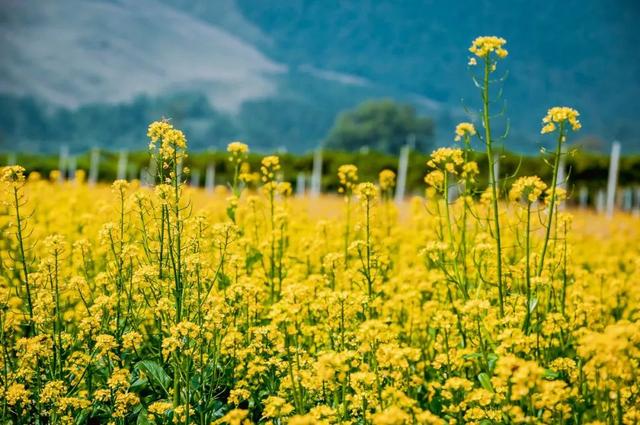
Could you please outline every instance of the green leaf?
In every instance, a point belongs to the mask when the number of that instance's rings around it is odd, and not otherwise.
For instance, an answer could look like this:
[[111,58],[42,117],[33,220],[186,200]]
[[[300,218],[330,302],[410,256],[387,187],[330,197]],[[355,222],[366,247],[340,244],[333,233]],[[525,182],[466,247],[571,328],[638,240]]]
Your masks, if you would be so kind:
[[235,224],[235,209],[233,206],[229,206],[226,210],[227,215]]
[[131,384],[130,389],[133,392],[139,393],[143,390],[148,386],[149,382],[147,378],[138,378]]
[[487,390],[487,391],[494,392],[494,391],[491,384],[490,378],[485,372],[481,373],[477,376],[478,380],[483,388]]
[[146,409],[142,409],[138,414],[136,424],[139,425],[151,425],[151,424],[148,419],[148,413]]
[[220,289],[224,289],[230,286],[232,282],[230,277],[224,273],[220,272],[218,276],[218,281]]
[[85,409],[80,412],[76,419],[76,423],[79,424],[85,423],[87,422],[91,412],[91,409]]
[[544,378],[552,380],[557,378],[561,375],[557,372],[547,369],[545,369],[543,376]]
[[495,367],[498,357],[495,353],[491,353],[487,355],[488,362],[488,366],[490,370],[493,370]]
[[254,247],[250,247],[248,252],[246,256],[245,265],[246,269],[249,270],[253,267],[254,264],[262,260],[262,254],[259,250]]
[[143,360],[136,364],[135,368],[140,371],[144,372],[151,383],[155,385],[160,386],[168,396],[169,394],[168,389],[171,383],[171,379],[161,366],[157,362],[149,360]]

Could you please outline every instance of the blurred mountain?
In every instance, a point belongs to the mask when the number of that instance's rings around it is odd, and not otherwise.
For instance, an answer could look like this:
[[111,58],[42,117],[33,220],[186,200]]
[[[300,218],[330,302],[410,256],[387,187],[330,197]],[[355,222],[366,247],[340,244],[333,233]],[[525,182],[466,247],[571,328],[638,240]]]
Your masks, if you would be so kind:
[[145,146],[145,123],[161,116],[170,117],[187,132],[193,149],[219,148],[235,137],[245,140],[257,150],[308,151],[325,138],[338,113],[369,98],[391,97],[414,104],[420,113],[434,117],[438,144],[450,143],[452,126],[480,103],[467,66],[469,42],[477,35],[494,34],[507,38],[510,55],[499,67],[510,70],[504,84],[504,100],[494,107],[510,118],[510,134],[504,147],[523,152],[534,152],[544,139],[538,135],[540,120],[548,107],[558,104],[573,106],[581,111],[584,128],[579,136],[601,139],[605,148],[614,138],[622,141],[625,151],[640,150],[640,129],[635,124],[640,106],[640,57],[636,54],[640,33],[635,23],[640,16],[640,4],[635,0],[539,2],[523,0],[486,0],[451,2],[404,0],[356,0],[352,1],[290,0],[279,2],[236,0],[3,0],[0,4],[0,150],[56,151],[61,143],[77,151],[97,144],[114,148]]

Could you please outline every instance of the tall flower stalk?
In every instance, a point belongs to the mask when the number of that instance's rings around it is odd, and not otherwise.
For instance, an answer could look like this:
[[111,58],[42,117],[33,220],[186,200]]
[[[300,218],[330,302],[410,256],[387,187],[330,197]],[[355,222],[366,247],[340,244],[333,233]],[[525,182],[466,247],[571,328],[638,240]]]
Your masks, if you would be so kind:
[[227,147],[227,151],[229,154],[228,159],[233,168],[233,177],[231,185],[232,197],[228,200],[227,213],[228,216],[235,224],[236,220],[236,211],[241,192],[241,185],[240,174],[242,163],[246,160],[249,149],[247,145],[238,141],[230,143]]
[[[444,206],[444,211],[445,225],[447,234],[445,238],[443,230],[441,233],[441,240],[448,248],[454,272],[449,278],[457,287],[465,299],[468,298],[464,277],[460,272],[459,263],[459,251],[454,231],[454,219],[452,211],[452,207],[449,202],[451,181],[454,177],[459,176],[464,168],[463,152],[461,149],[447,148],[440,148],[432,152],[430,159],[427,163],[427,166],[433,169],[425,178],[425,182],[436,190],[441,193]],[[443,255],[442,269],[445,274],[450,275],[447,269],[449,262],[445,262]]]
[[29,274],[25,246],[25,222],[21,210],[24,203],[23,198],[22,191],[25,181],[24,168],[20,166],[10,166],[2,169],[2,173],[0,176],[0,181],[9,185],[11,191],[13,207],[15,213],[16,237],[18,244],[18,260],[22,269],[24,289],[26,293],[27,309],[29,320],[27,326],[28,331],[26,336],[31,336],[36,334],[36,330],[34,320],[34,312],[32,296],[32,290],[29,278]]
[[[506,57],[508,53],[504,46],[507,42],[502,38],[489,36],[491,37],[479,37],[474,40],[469,50],[483,61],[483,79],[480,85],[482,102],[482,121],[484,129],[484,141],[488,163],[489,181],[492,199],[493,223],[494,227],[493,232],[496,245],[496,261],[500,314],[504,317],[504,287],[502,265],[502,243],[500,225],[498,181],[495,175],[494,163],[493,140],[491,130],[490,97],[490,76],[496,69],[497,60]],[[471,58],[470,65],[476,65],[476,58]]]
[[521,177],[513,184],[509,196],[514,201],[524,203],[526,210],[525,239],[525,273],[526,295],[526,312],[525,321],[523,326],[525,333],[529,332],[531,321],[531,314],[533,309],[531,280],[531,212],[532,204],[538,200],[546,188],[546,184],[535,175],[530,177]]
[[[168,249],[170,268],[173,279],[174,319],[176,326],[182,322],[183,315],[185,283],[183,279],[184,266],[182,257],[183,249],[182,244],[184,224],[184,219],[182,212],[184,208],[181,204],[182,188],[184,184],[183,175],[187,173],[188,169],[182,168],[184,160],[187,156],[186,150],[187,146],[186,138],[183,132],[175,128],[166,120],[151,123],[147,133],[150,140],[149,148],[152,154],[157,157],[161,165],[160,170],[167,170],[169,174],[165,175],[164,171],[159,171],[159,176],[163,179],[161,184],[155,189],[161,200],[161,208],[165,211],[164,215],[166,220]],[[180,353],[173,355],[173,404],[174,408],[178,407],[182,400],[183,363]]]
[[473,188],[476,182],[479,171],[477,163],[469,159],[472,152],[471,145],[471,138],[477,134],[475,127],[472,123],[467,122],[463,122],[456,125],[454,141],[463,143],[463,163],[461,175],[463,187],[462,200],[463,208],[461,229],[460,233],[461,242],[460,255],[462,263],[462,275],[464,292],[468,292],[469,281],[467,260],[468,256],[468,238],[467,234],[468,221],[471,214],[470,207],[472,203]]
[[[278,234],[275,199],[278,187],[277,174],[281,168],[278,156],[267,156],[261,160],[261,171],[263,184],[263,189],[268,198],[269,204],[269,220],[270,242],[269,272],[267,274],[269,279],[270,289],[270,298],[272,301],[277,299],[279,295],[279,287],[281,283],[282,274],[280,273],[281,267],[280,261],[281,245],[276,238]],[[275,283],[278,278],[278,284]]]
[[554,223],[553,219],[557,201],[558,185],[558,176],[561,156],[563,155],[562,146],[565,141],[570,126],[573,131],[577,131],[581,128],[581,124],[578,119],[579,113],[574,109],[567,107],[554,107],[549,109],[547,114],[543,119],[543,127],[540,133],[544,134],[557,132],[557,140],[554,155],[550,198],[548,203],[549,207],[544,239],[537,269],[537,276],[541,275],[544,269],[544,265],[547,249],[551,234],[551,229]]
[[351,207],[353,192],[358,181],[358,170],[356,166],[351,164],[346,164],[339,167],[338,172],[338,177],[340,185],[339,189],[339,193],[343,194],[345,203],[346,215],[344,231],[344,242],[343,246],[344,250],[344,264],[345,270],[348,266],[350,237],[351,219]]

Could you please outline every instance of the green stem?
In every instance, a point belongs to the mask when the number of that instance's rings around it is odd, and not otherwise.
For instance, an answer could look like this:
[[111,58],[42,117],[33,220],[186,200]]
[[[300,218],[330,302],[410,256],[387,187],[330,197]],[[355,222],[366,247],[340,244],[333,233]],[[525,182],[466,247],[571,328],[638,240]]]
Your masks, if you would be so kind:
[[[445,213],[447,224],[447,229],[449,238],[449,242],[452,250],[454,250],[455,242],[453,232],[451,216],[449,204],[449,174],[445,169],[444,174],[444,195]],[[460,281],[461,280],[458,266],[457,262],[457,258],[454,258],[453,264],[454,268],[454,272],[457,280],[456,285],[457,284],[465,299],[468,297]],[[457,253],[457,250],[453,251]]]
[[29,336],[36,334],[34,321],[33,320],[33,308],[30,284],[25,252],[24,245],[24,241],[22,231],[22,221],[19,208],[18,188],[14,186],[14,200],[17,223],[17,233],[20,252],[20,260],[21,260],[24,277],[24,281],[27,295],[27,301],[29,316],[29,328],[28,326]]
[[344,248],[344,263],[345,271],[348,267],[348,251],[350,231],[350,217],[351,197],[347,193],[346,198],[347,205],[346,208],[346,220],[345,225]]
[[527,201],[527,211],[526,232],[525,236],[526,268],[525,272],[527,301],[526,306],[526,315],[524,327],[525,331],[525,334],[528,334],[530,325],[531,303],[531,293],[530,258],[530,232],[531,210],[531,203]]
[[373,295],[373,281],[371,267],[371,241],[370,218],[370,201],[367,197],[366,202],[366,254],[367,262],[366,264],[367,270],[368,292],[369,300],[371,300]]
[[493,213],[493,217],[495,228],[495,236],[497,252],[496,256],[500,315],[504,317],[504,312],[502,264],[501,235],[500,230],[499,213],[498,190],[496,177],[494,171],[494,161],[492,149],[492,145],[490,123],[489,100],[489,77],[491,64],[488,56],[485,60],[483,90],[482,94],[483,106],[483,121],[485,132],[485,136],[486,152],[488,160],[489,170],[489,178],[492,191]]
[[565,223],[564,228],[564,241],[563,245],[564,249],[563,256],[563,283],[561,305],[561,311],[563,316],[565,316],[566,296],[568,279],[567,270],[567,256],[568,252],[567,245],[567,226]]
[[274,189],[272,186],[269,190],[270,213],[271,233],[271,245],[270,252],[271,250],[270,269],[271,291],[271,301],[273,302],[276,298],[275,275],[276,275],[275,270],[276,266],[275,241],[276,234],[275,223],[275,210],[274,193]]
[[541,254],[537,271],[537,276],[541,276],[544,266],[544,262],[550,236],[556,200],[556,194],[559,165],[561,154],[562,144],[564,137],[564,122],[559,123],[559,132],[554,160],[553,175],[551,189],[551,198],[549,206],[549,215]]

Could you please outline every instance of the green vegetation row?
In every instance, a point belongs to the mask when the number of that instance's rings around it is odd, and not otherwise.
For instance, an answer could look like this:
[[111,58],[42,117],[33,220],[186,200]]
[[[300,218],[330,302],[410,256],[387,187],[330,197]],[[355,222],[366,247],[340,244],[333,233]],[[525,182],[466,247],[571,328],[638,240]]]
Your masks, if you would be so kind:
[[[324,151],[322,157],[322,191],[335,191],[337,187],[337,170],[340,165],[351,163],[358,166],[360,181],[376,181],[379,172],[384,169],[397,171],[398,157],[372,151],[355,153],[335,151]],[[566,172],[569,177],[569,189],[585,186],[592,190],[605,187],[608,175],[609,156],[577,151],[566,155]],[[500,176],[503,182],[509,183],[508,177],[517,173],[521,175],[538,175],[544,179],[550,178],[552,169],[545,157],[521,156],[503,151],[500,155]],[[185,162],[185,166],[199,173],[202,186],[207,166],[211,164],[215,166],[216,184],[224,184],[232,179],[232,168],[228,162],[226,151],[192,153]],[[308,184],[313,164],[313,153],[298,155],[286,153],[280,155],[282,167],[282,178],[294,184],[299,173],[306,173]],[[414,151],[410,154],[407,181],[407,193],[420,193],[424,188],[424,177],[427,171],[426,162],[428,153]],[[59,158],[55,155],[19,154],[16,158],[17,163],[25,167],[28,172],[36,171],[47,177],[51,171],[59,169]],[[620,186],[640,185],[640,155],[628,155],[621,158],[618,182]],[[117,178],[118,152],[101,151],[98,180],[109,182]],[[128,152],[127,178],[138,178],[141,170],[149,165],[149,157],[146,151]],[[76,156],[77,169],[88,170],[90,166],[90,152]],[[250,154],[247,159],[252,171],[259,171],[259,165],[262,155]],[[479,153],[474,158],[482,169],[486,169],[486,156]],[[480,184],[486,184],[486,175],[480,177]]]

